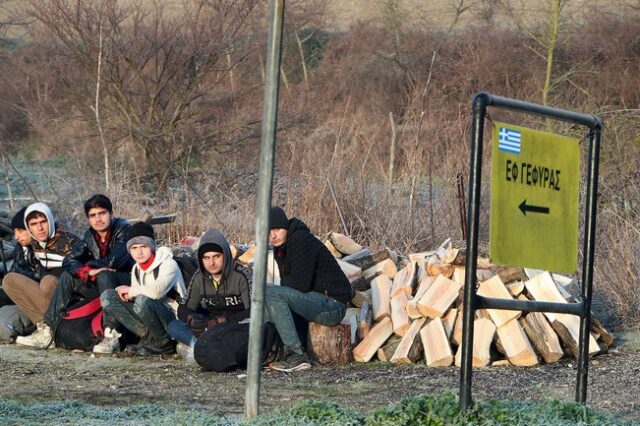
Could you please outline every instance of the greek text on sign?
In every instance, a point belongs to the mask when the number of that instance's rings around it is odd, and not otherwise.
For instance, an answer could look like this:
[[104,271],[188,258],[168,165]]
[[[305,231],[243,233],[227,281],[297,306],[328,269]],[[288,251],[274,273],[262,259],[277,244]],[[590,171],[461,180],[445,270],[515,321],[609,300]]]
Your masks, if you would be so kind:
[[571,138],[503,123],[495,123],[493,128],[490,248],[492,261],[496,263],[537,268],[560,272],[575,272],[577,264],[578,222],[578,201],[580,162],[579,140]]

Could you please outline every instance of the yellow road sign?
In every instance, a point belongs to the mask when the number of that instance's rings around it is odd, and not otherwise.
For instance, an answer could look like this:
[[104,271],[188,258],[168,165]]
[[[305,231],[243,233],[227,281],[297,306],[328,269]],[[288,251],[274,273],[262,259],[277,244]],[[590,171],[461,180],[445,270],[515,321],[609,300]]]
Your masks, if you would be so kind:
[[496,122],[493,127],[490,247],[492,261],[499,264],[538,268],[558,272],[574,273],[577,267],[579,174],[580,170],[580,149],[578,140],[558,135],[503,123]]

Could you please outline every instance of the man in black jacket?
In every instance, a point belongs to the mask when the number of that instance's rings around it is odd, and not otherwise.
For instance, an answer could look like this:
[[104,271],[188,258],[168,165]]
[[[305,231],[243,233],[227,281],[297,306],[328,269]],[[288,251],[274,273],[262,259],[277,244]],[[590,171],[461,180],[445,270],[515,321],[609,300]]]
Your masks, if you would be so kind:
[[265,321],[273,322],[285,346],[285,358],[271,365],[272,369],[280,371],[295,371],[310,368],[310,362],[296,331],[292,313],[294,312],[307,320],[330,326],[334,326],[340,323],[346,313],[346,305],[353,297],[352,287],[333,256],[323,244],[314,236],[303,222],[296,218],[288,219],[284,211],[278,207],[272,207],[270,214],[270,242],[274,248],[274,257],[279,269],[281,285],[267,285],[265,289]]

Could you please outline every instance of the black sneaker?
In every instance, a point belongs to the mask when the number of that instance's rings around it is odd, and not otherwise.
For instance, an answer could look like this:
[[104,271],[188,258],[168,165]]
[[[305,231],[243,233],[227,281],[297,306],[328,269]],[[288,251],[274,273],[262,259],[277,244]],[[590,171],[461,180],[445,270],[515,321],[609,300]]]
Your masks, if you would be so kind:
[[294,352],[290,352],[284,359],[275,362],[270,365],[270,368],[273,370],[285,372],[292,372],[297,371],[306,370],[311,368],[311,364],[306,354],[299,354]]
[[125,349],[125,354],[143,356],[163,355],[167,355],[175,353],[175,342],[168,338],[155,339],[147,337],[143,337],[138,344],[129,344]]

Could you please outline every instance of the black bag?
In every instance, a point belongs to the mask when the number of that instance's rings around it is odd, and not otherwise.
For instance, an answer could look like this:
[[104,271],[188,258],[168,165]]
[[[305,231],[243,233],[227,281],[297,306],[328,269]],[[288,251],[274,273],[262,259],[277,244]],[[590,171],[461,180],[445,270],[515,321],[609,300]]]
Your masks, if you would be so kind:
[[[184,282],[187,287],[196,271],[199,269],[198,261],[197,259],[187,255],[182,256],[176,255],[173,258],[176,262],[182,274]],[[173,288],[168,292],[167,297],[180,302],[179,294],[175,288]],[[158,279],[159,269],[155,268],[153,272],[154,279]],[[140,281],[139,269],[136,269],[136,278]]]
[[91,351],[93,347],[104,337],[104,332],[102,324],[103,313],[99,297],[89,300],[85,300],[75,303],[65,310],[64,315],[55,330],[55,344],[60,347],[68,349],[78,349],[86,351]]
[[[203,371],[223,372],[246,368],[248,355],[249,331],[249,322],[234,323],[226,322],[205,331],[197,340],[194,349],[194,358]],[[273,323],[265,323],[264,330],[261,360],[264,365],[275,359],[281,346],[281,341]]]

